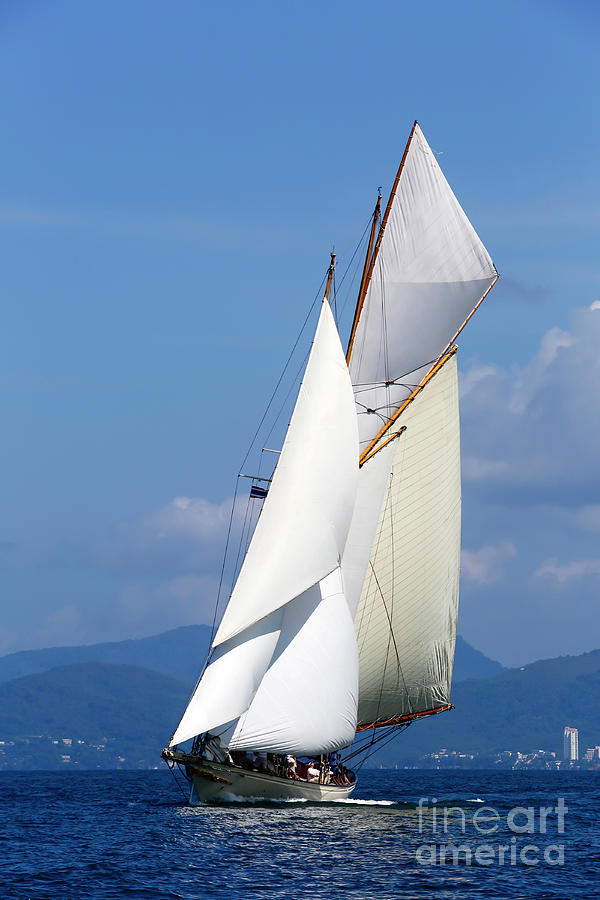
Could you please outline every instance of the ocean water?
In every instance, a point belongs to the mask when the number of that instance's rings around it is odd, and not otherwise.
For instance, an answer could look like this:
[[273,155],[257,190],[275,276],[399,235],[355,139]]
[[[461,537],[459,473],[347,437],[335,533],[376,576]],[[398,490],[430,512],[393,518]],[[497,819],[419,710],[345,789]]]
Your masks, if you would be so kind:
[[148,772],[0,773],[0,897],[72,900],[192,898],[451,898],[600,898],[600,853],[599,832],[600,774],[577,772],[362,771],[354,798],[329,805],[303,802],[240,803],[189,808],[169,771]]

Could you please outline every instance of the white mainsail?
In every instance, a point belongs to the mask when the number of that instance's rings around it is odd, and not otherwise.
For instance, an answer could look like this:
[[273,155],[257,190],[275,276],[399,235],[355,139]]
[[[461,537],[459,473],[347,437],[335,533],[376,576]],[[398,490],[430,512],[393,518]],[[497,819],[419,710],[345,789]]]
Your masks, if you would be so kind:
[[[174,745],[206,731],[220,734],[224,746],[268,749],[274,752],[327,752],[350,742],[356,725],[358,658],[355,633],[343,590],[340,564],[354,506],[358,473],[358,433],[352,386],[332,312],[324,300],[308,363],[274,478],[243,565],[213,645],[213,655],[169,744]],[[307,669],[314,681],[313,696],[298,703],[295,693]]]
[[361,449],[365,450],[384,424],[453,341],[497,276],[493,262],[451,190],[419,126],[415,123],[404,159],[373,268],[364,304],[353,335],[350,370],[356,393]]
[[[460,554],[460,453],[456,355],[446,356],[453,342],[498,276],[490,257],[456,199],[416,122],[399,170],[368,271],[371,277],[363,301],[360,297],[349,347],[349,365],[356,397],[362,455],[356,507],[343,561],[349,607],[356,611],[355,626],[359,647],[359,724],[363,726],[448,706],[457,619]],[[407,430],[385,445],[403,427]]]
[[393,443],[395,451],[376,530],[373,549],[355,621],[359,649],[360,667],[358,722],[363,724],[438,708],[449,703],[458,604],[461,498],[459,419],[456,353],[452,354],[400,417],[407,430]]
[[358,471],[357,430],[353,393],[337,329],[328,302],[324,301],[307,367],[276,470],[247,554],[214,641],[215,646],[232,637],[305,591],[335,569],[340,563],[353,511]]

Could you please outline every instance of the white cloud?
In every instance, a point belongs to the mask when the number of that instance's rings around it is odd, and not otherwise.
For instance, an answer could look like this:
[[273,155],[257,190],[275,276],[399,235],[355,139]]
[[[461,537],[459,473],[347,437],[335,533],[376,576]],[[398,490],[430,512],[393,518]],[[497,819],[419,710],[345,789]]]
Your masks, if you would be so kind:
[[170,503],[141,519],[137,526],[140,539],[151,542],[174,538],[184,540],[191,539],[201,541],[214,538],[216,533],[220,534],[225,530],[230,514],[231,500],[221,504],[215,504],[202,498],[193,498],[182,496],[173,499]]
[[504,564],[516,555],[516,547],[509,541],[505,541],[495,545],[487,545],[476,551],[463,550],[461,556],[461,574],[466,581],[478,585],[486,585],[496,581],[503,577]]
[[589,559],[575,560],[566,563],[560,564],[556,558],[550,558],[541,563],[537,570],[534,572],[534,576],[540,578],[549,578],[560,584],[564,584],[574,579],[578,579],[587,576],[596,576],[600,575],[600,559]]
[[571,504],[579,498],[600,499],[600,467],[598,463],[600,439],[600,317],[588,308],[575,310],[569,330],[551,328],[542,338],[538,351],[527,365],[511,370],[477,366],[465,372],[461,415],[463,427],[462,445],[464,458],[463,473],[465,481],[516,488],[509,502],[525,502],[535,493],[535,501]]
[[600,531],[600,505],[589,505],[581,508],[576,514],[576,522],[579,527],[587,531]]
[[460,384],[460,395],[462,400],[471,393],[483,380],[492,376],[497,376],[499,370],[495,366],[487,365],[474,365],[464,374],[461,373]]
[[[97,543],[91,550],[92,561],[103,568],[133,574],[146,574],[154,572],[162,576],[190,573],[198,574],[207,569],[214,570],[222,556],[231,513],[231,498],[220,505],[201,498],[180,496],[139,519],[118,524],[107,539]],[[243,504],[239,504],[237,509],[242,509]]]
[[555,327],[549,330],[542,338],[538,352],[528,365],[514,380],[509,397],[509,411],[518,414],[522,414],[545,386],[549,370],[556,360],[561,349],[572,347],[575,341],[570,334]]

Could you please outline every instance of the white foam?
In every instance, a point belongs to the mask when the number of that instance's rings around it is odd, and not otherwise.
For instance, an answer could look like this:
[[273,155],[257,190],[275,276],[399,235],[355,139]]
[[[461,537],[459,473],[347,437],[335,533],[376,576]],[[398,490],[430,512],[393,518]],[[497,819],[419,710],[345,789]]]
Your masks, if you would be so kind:
[[345,804],[364,805],[373,806],[388,806],[395,805],[395,801],[387,800],[374,800],[350,798],[343,798],[339,799],[335,799],[330,802]]
[[[307,798],[272,798],[248,796],[237,795],[232,793],[223,793],[215,800],[219,803],[241,803],[245,804],[262,803],[273,803],[277,804],[286,803],[303,803],[307,802]],[[210,801],[211,806],[215,801]]]

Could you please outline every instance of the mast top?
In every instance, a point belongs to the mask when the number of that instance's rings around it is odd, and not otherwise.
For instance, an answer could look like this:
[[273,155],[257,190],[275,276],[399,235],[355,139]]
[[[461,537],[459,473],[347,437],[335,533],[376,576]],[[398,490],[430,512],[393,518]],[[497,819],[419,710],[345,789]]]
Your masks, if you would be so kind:
[[330,257],[331,257],[330,265],[328,271],[326,287],[324,296],[326,300],[328,300],[335,267],[335,263],[336,255],[334,251],[331,251]]

